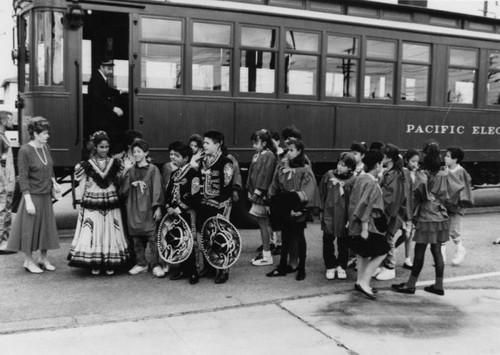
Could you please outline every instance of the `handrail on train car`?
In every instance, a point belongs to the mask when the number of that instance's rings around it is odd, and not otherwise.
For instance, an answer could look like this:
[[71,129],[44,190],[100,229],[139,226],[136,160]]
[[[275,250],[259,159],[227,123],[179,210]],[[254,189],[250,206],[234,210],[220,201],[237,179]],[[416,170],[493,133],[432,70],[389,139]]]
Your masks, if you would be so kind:
[[80,67],[79,63],[76,59],[74,63],[75,64],[76,76],[76,133],[75,146],[79,144],[80,140],[80,124],[81,120],[80,113],[81,112],[80,107],[81,86],[80,81]]

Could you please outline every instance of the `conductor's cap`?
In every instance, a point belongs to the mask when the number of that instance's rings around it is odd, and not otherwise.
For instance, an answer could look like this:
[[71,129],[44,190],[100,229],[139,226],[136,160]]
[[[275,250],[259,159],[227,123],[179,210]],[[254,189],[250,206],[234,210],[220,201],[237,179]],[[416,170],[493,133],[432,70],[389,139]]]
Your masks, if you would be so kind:
[[114,66],[114,63],[112,59],[102,59],[100,65],[103,66]]

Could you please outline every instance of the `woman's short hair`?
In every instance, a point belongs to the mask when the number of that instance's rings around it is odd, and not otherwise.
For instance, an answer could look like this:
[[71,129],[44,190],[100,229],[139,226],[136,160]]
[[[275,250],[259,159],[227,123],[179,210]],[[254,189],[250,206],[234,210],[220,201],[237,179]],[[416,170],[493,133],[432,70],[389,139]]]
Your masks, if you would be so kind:
[[50,129],[50,124],[48,120],[40,116],[39,116],[29,119],[27,126],[28,133],[33,140],[35,133],[39,134]]

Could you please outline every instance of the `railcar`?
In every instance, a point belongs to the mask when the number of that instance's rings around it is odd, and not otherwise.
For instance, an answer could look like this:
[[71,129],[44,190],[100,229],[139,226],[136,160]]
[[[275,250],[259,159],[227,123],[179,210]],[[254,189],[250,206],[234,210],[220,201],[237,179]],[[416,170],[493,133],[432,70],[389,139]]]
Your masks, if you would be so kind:
[[141,130],[150,144],[153,160],[160,164],[168,160],[167,146],[173,140],[186,140],[191,134],[216,129],[225,133],[228,148],[244,166],[252,156],[250,133],[261,128],[279,130],[293,124],[302,131],[308,154],[318,174],[331,166],[341,151],[348,150],[352,141],[391,142],[403,150],[420,147],[433,137],[443,146],[460,145],[466,150],[466,158],[475,184],[498,183],[500,154],[500,21],[490,18],[446,12],[411,6],[385,4],[365,1],[277,0],[13,0],[17,29],[15,56],[18,66],[19,93],[17,102],[20,140],[26,142],[25,119],[30,116],[45,116],[52,122],[51,145],[59,173],[67,171],[85,154],[85,142],[89,133],[88,83],[101,58],[113,57],[115,65],[111,81],[114,86],[128,92],[115,102],[126,112],[116,123],[122,131],[131,128]]

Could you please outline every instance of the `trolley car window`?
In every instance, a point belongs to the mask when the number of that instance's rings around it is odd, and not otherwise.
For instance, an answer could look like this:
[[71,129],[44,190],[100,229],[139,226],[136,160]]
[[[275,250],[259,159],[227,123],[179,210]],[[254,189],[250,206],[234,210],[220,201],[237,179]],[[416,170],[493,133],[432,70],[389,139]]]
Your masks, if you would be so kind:
[[364,89],[364,98],[370,99],[387,100],[392,100],[393,98],[395,58],[396,58],[396,42],[368,39],[366,42],[366,54],[367,58],[372,58],[381,59],[387,61],[375,61],[367,60],[365,64]]
[[[326,72],[325,95],[328,97],[343,97],[347,98],[356,97],[357,84],[359,67],[359,38],[346,36],[328,35],[327,48],[328,57],[326,63]],[[334,58],[331,54],[338,56]]]
[[429,69],[427,66],[404,64],[402,65],[401,88],[401,100],[406,101],[413,101],[426,102],[428,99],[427,91],[428,93],[428,85]]
[[351,58],[327,58],[326,86],[325,84],[326,92],[326,96],[333,97],[356,97],[356,86],[358,74],[358,65],[359,61]]
[[394,60],[396,51],[395,52],[396,47],[396,43],[392,42],[377,40],[373,40],[369,39],[367,42],[367,52],[366,56],[372,58],[377,58],[390,60]]
[[409,62],[426,63],[426,64],[430,63],[430,45],[425,45],[410,43],[403,43],[403,62]]
[[63,20],[63,12],[41,11],[35,12],[36,43],[36,68],[35,85],[46,86],[59,85],[63,84]]
[[146,18],[142,18],[142,38],[150,40],[173,41],[182,41],[182,20],[170,20],[162,19]]
[[391,100],[393,95],[394,64],[386,62],[366,61],[364,89],[364,97],[371,99],[378,99]]
[[304,51],[313,52],[317,52],[319,47],[319,35],[315,33],[310,33],[300,32],[292,30],[288,30],[286,33],[286,49],[289,50]]
[[193,22],[193,42],[204,43],[216,44],[229,45],[231,44],[231,25],[213,24],[207,23]]
[[177,45],[168,45],[143,43],[141,46],[141,87],[146,88],[171,89],[181,89],[181,46]]
[[316,95],[317,82],[318,60],[318,56],[302,55],[288,54],[285,59],[285,66],[286,70],[285,74],[286,78],[286,82],[285,93],[296,95]]
[[[403,63],[401,69],[401,95],[400,97],[402,101],[423,102],[428,102],[428,89],[430,58],[430,46],[428,45],[412,43],[403,43],[402,50],[402,57]],[[411,63],[422,63],[422,65],[414,64],[408,64]]]
[[246,47],[269,48],[276,48],[276,29],[270,29],[250,27],[241,27],[241,45]]
[[193,47],[192,64],[192,86],[193,90],[223,91],[228,92],[230,88],[230,75],[231,53],[231,49],[220,48],[198,47]]
[[240,76],[240,92],[267,93],[275,93],[275,71],[276,53],[256,50],[242,50],[241,53]]
[[477,51],[473,50],[450,49],[450,66],[471,67],[476,67],[477,63]]
[[351,55],[359,56],[359,39],[355,37],[349,37],[329,35],[328,38],[328,54],[333,54],[353,56]]
[[488,80],[487,89],[488,93],[487,102],[488,105],[500,105],[500,52],[490,52],[489,57],[489,63]]
[[447,102],[451,103],[472,104],[474,103],[474,97],[477,66],[477,50],[456,49],[452,48],[450,50],[448,74],[448,81]]

